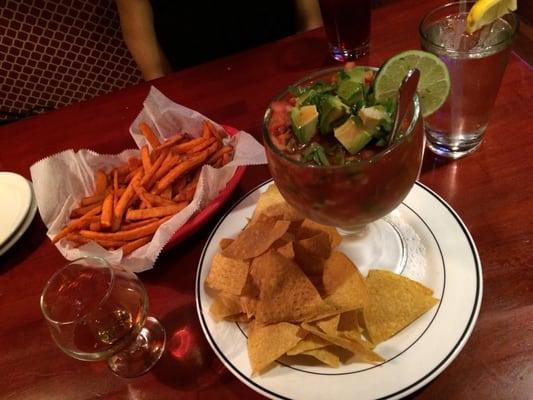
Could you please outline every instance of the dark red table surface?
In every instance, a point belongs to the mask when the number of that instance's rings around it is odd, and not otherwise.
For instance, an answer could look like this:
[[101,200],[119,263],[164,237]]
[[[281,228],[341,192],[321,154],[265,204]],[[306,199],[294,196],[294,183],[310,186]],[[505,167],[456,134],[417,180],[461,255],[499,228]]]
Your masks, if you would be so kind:
[[[533,69],[514,52],[510,59],[483,145],[474,155],[452,162],[446,162],[427,152],[420,180],[438,193],[458,212],[474,238],[482,261],[484,293],[480,315],[470,340],[456,359],[440,376],[410,397],[420,399],[533,399]],[[194,282],[199,256],[209,234],[220,217],[241,196],[270,176],[266,165],[249,168],[229,202],[198,232],[160,257],[153,270],[139,274],[149,293],[151,312],[163,322],[170,339],[167,353],[152,371],[141,377],[128,380],[115,377],[104,364],[77,361],[63,354],[53,342],[40,312],[39,295],[47,279],[65,261],[45,235],[46,230],[38,214],[28,230],[15,246],[0,258],[0,399],[210,399],[257,398],[261,397],[239,381],[221,364],[203,337],[195,309]],[[286,86],[309,72],[331,65],[323,30],[318,29],[164,77],[160,79],[0,128],[0,170],[16,172],[30,179],[29,167],[40,159],[65,149],[89,148],[102,153],[115,153],[134,146],[127,128],[138,113],[152,84],[175,101],[198,111],[219,122],[245,130],[260,139],[262,117],[269,100]],[[418,48],[417,25],[422,15],[441,2],[401,0],[384,5],[374,11],[370,54],[361,60],[362,64],[379,66],[386,58],[402,50]],[[174,351],[179,344],[173,337],[185,328],[191,333],[191,348],[181,356]]]

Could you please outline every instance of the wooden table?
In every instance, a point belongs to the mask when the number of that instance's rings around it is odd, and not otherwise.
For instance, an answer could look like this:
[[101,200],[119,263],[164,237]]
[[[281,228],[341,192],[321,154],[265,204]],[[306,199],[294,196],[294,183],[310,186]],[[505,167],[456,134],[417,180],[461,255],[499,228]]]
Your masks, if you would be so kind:
[[[483,145],[475,154],[455,162],[446,162],[427,152],[420,180],[442,196],[462,216],[478,247],[484,272],[484,297],[478,321],[470,340],[454,362],[432,382],[411,396],[418,399],[533,399],[533,172],[533,76],[531,67],[514,53],[510,60]],[[21,240],[0,259],[0,314],[3,322],[0,328],[0,399],[135,399],[260,398],[223,367],[203,337],[195,311],[194,282],[199,256],[209,234],[219,217],[245,192],[270,177],[266,166],[249,168],[237,190],[222,210],[196,234],[161,256],[154,269],[140,275],[148,290],[151,312],[162,320],[170,337],[169,351],[153,370],[140,378],[126,380],[114,376],[103,363],[87,363],[74,360],[62,353],[52,341],[39,309],[39,295],[47,279],[65,261],[46,236],[46,230],[38,215]],[[9,170],[30,178],[29,167],[41,158],[68,148],[89,148],[102,153],[114,153],[134,146],[127,129],[140,109],[152,83],[175,101],[197,110],[215,120],[247,131],[259,138],[262,115],[270,99],[288,84],[311,71],[331,65],[323,31],[315,30],[171,75],[167,77],[0,128],[0,170]],[[378,65],[398,51],[418,47],[417,24],[422,14],[442,2],[434,0],[425,2],[403,0],[386,4],[374,11],[370,55],[360,61],[365,64]],[[172,336],[183,328],[192,333],[192,349],[180,358],[171,357],[172,349],[178,345]]]

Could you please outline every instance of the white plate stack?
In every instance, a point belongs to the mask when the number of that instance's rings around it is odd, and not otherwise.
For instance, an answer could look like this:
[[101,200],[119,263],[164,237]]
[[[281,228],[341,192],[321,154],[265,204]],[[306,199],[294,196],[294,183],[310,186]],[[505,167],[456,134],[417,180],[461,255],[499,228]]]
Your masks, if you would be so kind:
[[37,209],[37,205],[34,196],[31,182],[19,175],[11,172],[0,172],[0,256],[12,247],[20,238],[29,227],[35,215]]

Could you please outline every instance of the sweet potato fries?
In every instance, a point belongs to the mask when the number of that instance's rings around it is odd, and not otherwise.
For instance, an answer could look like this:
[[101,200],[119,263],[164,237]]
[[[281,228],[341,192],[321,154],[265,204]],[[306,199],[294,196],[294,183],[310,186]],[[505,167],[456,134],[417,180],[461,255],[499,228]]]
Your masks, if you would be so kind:
[[191,138],[186,135],[178,134],[161,144],[147,123],[141,123],[139,127],[150,146],[145,145],[141,149],[139,158],[133,157],[129,159],[127,164],[118,166],[107,172],[100,170],[95,173],[95,193],[82,199],[78,207],[72,210],[70,216],[71,220],[53,239],[54,243],[65,238],[77,246],[94,241],[108,250],[122,249],[124,256],[150,242],[156,230],[165,222],[188,205],[193,198],[199,178],[202,166],[208,164],[216,168],[222,167],[232,159],[233,147],[223,144],[221,136],[207,120],[203,126],[202,137]]

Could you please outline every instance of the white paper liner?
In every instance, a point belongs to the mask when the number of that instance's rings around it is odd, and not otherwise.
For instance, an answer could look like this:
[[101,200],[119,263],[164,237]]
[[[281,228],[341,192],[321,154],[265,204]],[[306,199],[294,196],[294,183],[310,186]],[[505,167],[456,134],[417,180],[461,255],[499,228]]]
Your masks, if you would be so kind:
[[[85,256],[98,256],[113,264],[118,264],[133,272],[140,272],[152,268],[160,252],[176,231],[194,215],[213,200],[233,176],[238,166],[267,164],[263,146],[249,134],[243,131],[223,140],[235,148],[233,160],[218,170],[207,165],[203,167],[194,198],[189,205],[160,227],[149,244],[138,249],[126,257],[122,257],[122,250],[109,251],[93,242],[74,248],[65,240],[60,241],[55,245],[66,259],[71,260]],[[48,228],[47,235],[52,239],[69,220],[70,211],[77,206],[81,198],[91,195],[95,190],[94,175],[98,169],[110,170],[115,166],[126,163],[131,156],[139,157],[139,150],[126,150],[117,155],[101,155],[89,150],[74,151],[70,149],[48,157],[32,165],[30,170],[39,212],[43,221]],[[194,137],[201,136],[203,123],[208,118],[193,110],[173,102],[153,86],[150,91],[144,102],[144,107],[130,127],[130,133],[139,148],[147,143],[138,128],[140,122],[144,122],[151,126],[161,140],[169,138],[179,132],[186,133]],[[223,128],[213,121],[209,120],[220,132],[224,132]]]

